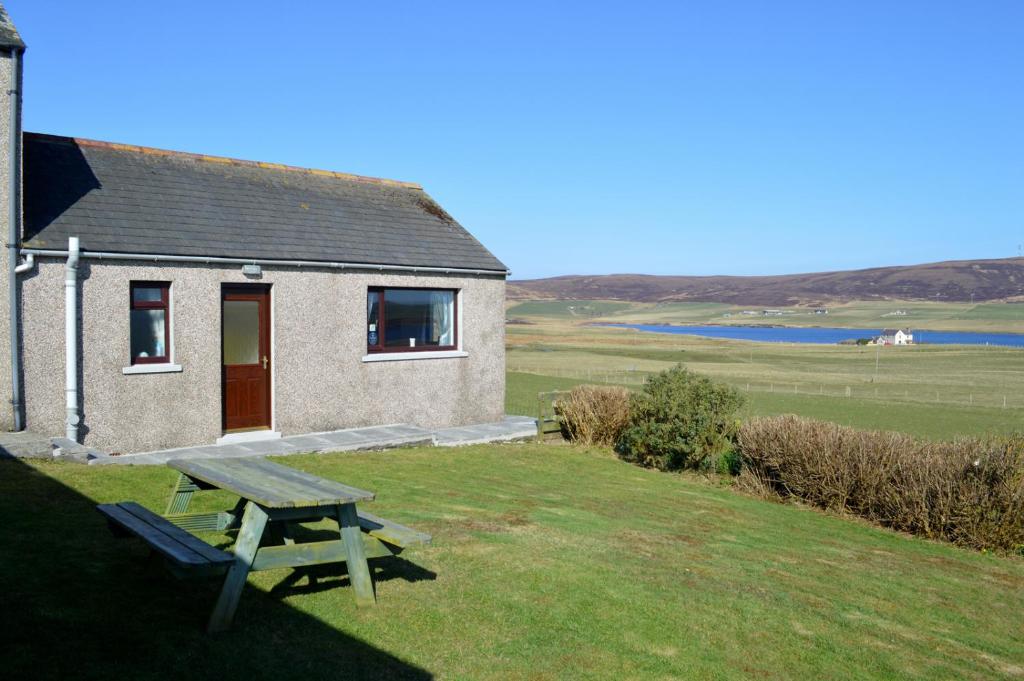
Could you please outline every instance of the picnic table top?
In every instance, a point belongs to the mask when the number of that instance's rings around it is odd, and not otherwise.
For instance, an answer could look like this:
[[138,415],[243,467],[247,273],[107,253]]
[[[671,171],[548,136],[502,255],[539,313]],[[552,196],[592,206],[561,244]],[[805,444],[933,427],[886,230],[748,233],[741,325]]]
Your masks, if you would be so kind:
[[268,508],[294,508],[338,505],[373,500],[375,493],[356,488],[258,458],[240,458],[236,459],[206,459],[172,460],[167,462],[168,466],[183,473],[191,478],[230,492]]

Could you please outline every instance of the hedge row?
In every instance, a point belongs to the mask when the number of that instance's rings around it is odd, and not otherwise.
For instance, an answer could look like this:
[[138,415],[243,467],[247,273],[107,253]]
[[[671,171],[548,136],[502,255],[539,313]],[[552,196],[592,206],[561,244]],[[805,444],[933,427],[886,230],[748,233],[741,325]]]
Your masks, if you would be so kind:
[[979,549],[994,549],[1018,552],[1024,550],[1024,436],[961,439],[951,442],[933,442],[895,433],[862,431],[829,423],[791,416],[754,419],[742,425],[737,436],[742,465],[739,485],[766,495],[797,498],[821,508],[849,512],[894,529]]

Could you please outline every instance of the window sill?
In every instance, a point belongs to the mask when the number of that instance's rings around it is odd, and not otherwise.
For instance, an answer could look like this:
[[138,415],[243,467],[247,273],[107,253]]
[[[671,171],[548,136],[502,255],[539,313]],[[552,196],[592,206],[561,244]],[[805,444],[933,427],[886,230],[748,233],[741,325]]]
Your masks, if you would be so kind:
[[410,360],[441,359],[448,358],[463,358],[468,357],[468,353],[460,350],[449,350],[447,351],[425,351],[403,352],[385,352],[369,354],[365,355],[362,359],[363,363]]
[[168,373],[176,373],[182,371],[182,366],[178,364],[166,363],[158,364],[137,364],[122,368],[123,375],[149,374]]

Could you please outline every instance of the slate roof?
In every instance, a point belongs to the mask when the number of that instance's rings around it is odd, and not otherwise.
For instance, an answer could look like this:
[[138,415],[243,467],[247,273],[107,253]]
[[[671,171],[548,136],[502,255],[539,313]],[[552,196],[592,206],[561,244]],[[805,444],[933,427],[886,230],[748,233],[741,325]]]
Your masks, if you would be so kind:
[[24,133],[24,247],[65,250],[69,236],[80,236],[82,250],[253,259],[301,260],[506,271],[504,266],[416,184],[331,172],[32,133]]
[[0,49],[24,49],[25,45],[4,7],[0,4]]

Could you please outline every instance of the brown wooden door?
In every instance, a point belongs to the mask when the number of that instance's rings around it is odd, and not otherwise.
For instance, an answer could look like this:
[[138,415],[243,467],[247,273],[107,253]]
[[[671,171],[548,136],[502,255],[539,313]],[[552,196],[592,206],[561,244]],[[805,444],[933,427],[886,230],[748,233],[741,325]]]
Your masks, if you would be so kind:
[[269,288],[262,286],[224,286],[222,294],[222,354],[223,388],[223,422],[225,431],[267,428],[271,426],[270,401],[270,379],[271,373]]

